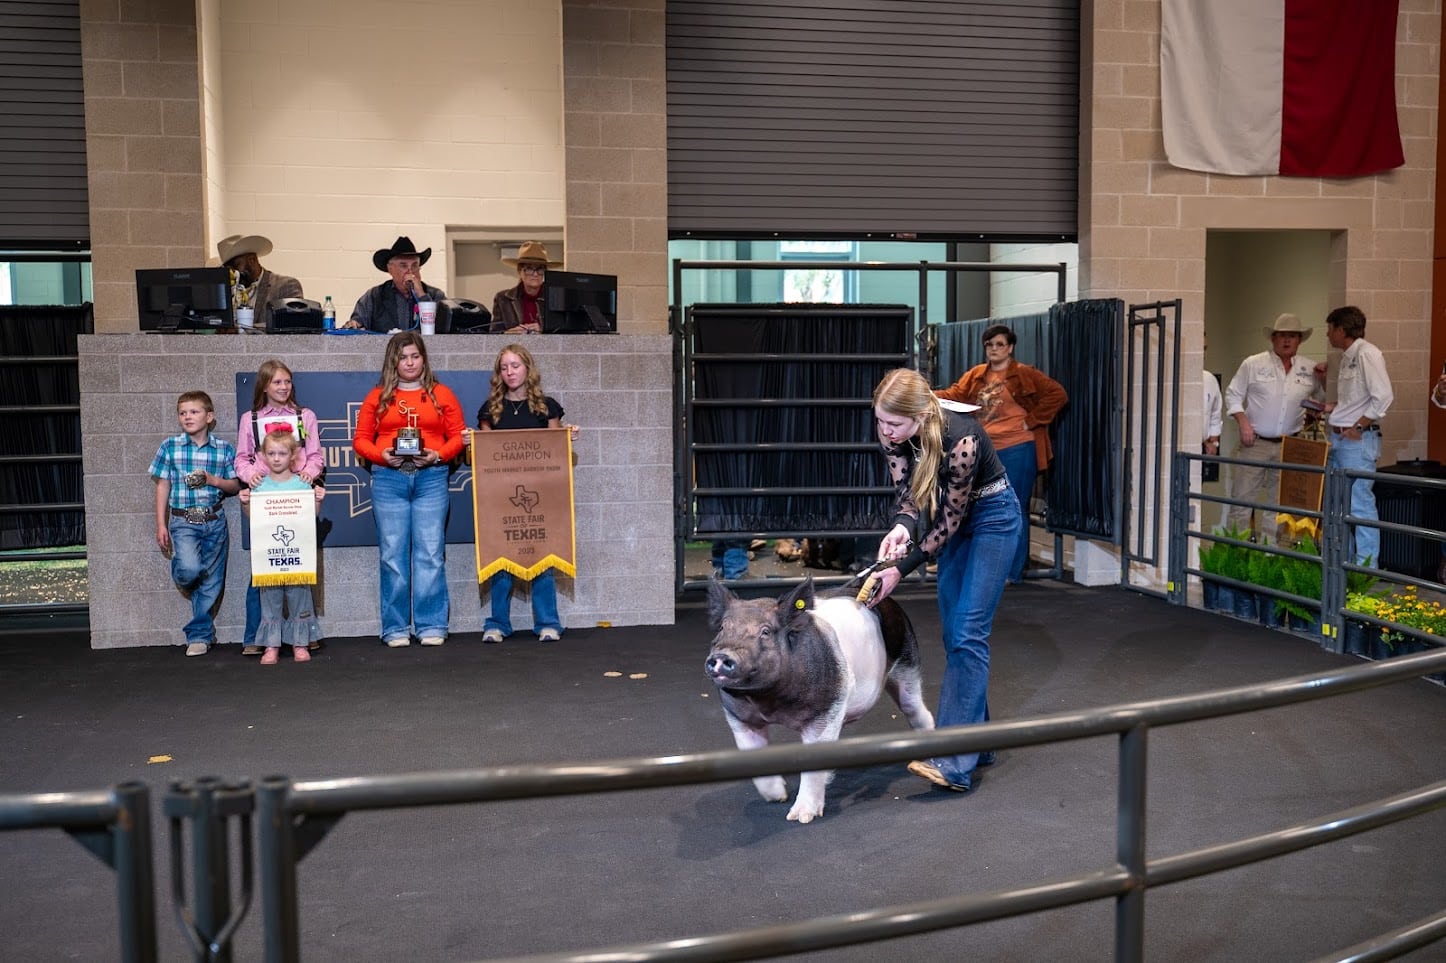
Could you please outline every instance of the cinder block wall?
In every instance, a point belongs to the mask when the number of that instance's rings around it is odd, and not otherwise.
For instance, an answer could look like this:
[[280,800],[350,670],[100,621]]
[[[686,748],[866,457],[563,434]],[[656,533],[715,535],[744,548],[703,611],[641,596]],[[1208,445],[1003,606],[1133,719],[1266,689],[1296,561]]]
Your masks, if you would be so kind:
[[[219,434],[234,442],[236,429],[235,375],[256,370],[265,358],[280,357],[298,374],[314,371],[378,371],[384,340],[379,337],[94,335],[80,338],[80,366],[92,646],[102,648],[180,643],[190,606],[170,582],[169,565],[155,543],[154,484],[145,473],[163,437],[176,433],[175,399],[182,390],[205,389],[216,403]],[[674,608],[671,340],[666,336],[533,337],[528,343],[548,386],[582,430],[575,447],[577,578],[558,580],[560,612],[567,626],[673,624]],[[322,626],[328,636],[374,636],[378,631],[378,561],[375,547],[324,549],[319,597]],[[240,548],[242,519],[235,499],[226,500],[232,542],[225,597],[218,616],[218,640],[223,643],[238,642],[244,625],[244,591],[250,559]],[[483,615],[471,544],[449,545],[447,564],[454,632],[480,632]],[[443,335],[429,340],[430,361],[437,370],[489,373],[497,351],[510,340],[502,336]],[[514,623],[520,631],[532,622],[525,600],[514,600]]]

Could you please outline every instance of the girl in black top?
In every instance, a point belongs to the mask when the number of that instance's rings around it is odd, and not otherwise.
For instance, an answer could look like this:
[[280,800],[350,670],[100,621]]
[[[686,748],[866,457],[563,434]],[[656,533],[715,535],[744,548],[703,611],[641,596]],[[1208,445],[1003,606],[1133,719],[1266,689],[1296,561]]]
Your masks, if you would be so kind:
[[[485,431],[560,427],[564,411],[556,400],[544,394],[532,355],[523,345],[514,343],[503,348],[496,359],[489,396],[477,413],[477,428]],[[557,608],[554,570],[549,567],[531,579],[531,600],[535,631],[540,641],[557,641],[563,630]],[[512,632],[510,612],[514,576],[504,570],[492,575],[490,594],[491,612],[484,624],[483,642],[499,643]],[[569,426],[575,441],[578,431],[577,426]]]
[[[918,372],[897,368],[884,376],[873,396],[875,425],[896,491],[894,525],[880,544],[879,558],[899,561],[898,566],[879,572],[879,589],[870,605],[889,595],[901,578],[932,558],[938,562],[937,586],[947,664],[936,719],[939,727],[987,722],[988,718],[989,641],[993,617],[1007,579],[1020,524],[1019,504],[985,430],[969,412],[976,407],[949,402],[946,410]],[[994,762],[993,752],[941,757],[909,763],[909,770],[942,788],[968,793],[977,782],[976,768]]]

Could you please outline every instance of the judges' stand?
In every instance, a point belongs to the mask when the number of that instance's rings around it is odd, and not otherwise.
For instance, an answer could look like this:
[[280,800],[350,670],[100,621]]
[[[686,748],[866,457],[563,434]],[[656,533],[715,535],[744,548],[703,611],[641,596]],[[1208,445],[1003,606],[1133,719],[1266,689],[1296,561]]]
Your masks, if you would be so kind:
[[[81,406],[92,645],[101,648],[178,643],[190,608],[173,586],[154,536],[154,486],[146,471],[161,439],[177,432],[175,400],[183,390],[206,390],[216,405],[217,431],[233,444],[238,423],[238,376],[252,376],[266,358],[281,358],[294,372],[298,397],[308,408],[344,411],[321,429],[330,480],[324,512],[343,511],[358,531],[372,528],[368,494],[343,480],[361,470],[349,445],[357,407],[380,368],[385,338],[301,334],[243,337],[136,334],[79,337]],[[552,393],[583,432],[574,446],[578,576],[558,581],[559,610],[569,626],[672,624],[674,616],[672,415],[672,342],[667,335],[614,335],[588,338],[536,336],[527,341]],[[378,632],[378,563],[375,545],[327,545],[323,539],[320,582],[316,594],[324,631],[330,637],[373,636]],[[506,335],[447,334],[427,338],[430,364],[461,397],[484,395],[496,353],[514,338]],[[236,499],[224,502],[232,536],[226,590],[217,620],[219,643],[238,642],[242,631],[249,559],[242,545],[242,523]],[[447,559],[453,632],[481,631],[482,611],[471,544],[451,543]],[[329,397],[326,374],[356,376],[356,397]],[[453,487],[470,496],[470,472],[453,472]],[[463,402],[468,427],[475,425],[476,406]]]

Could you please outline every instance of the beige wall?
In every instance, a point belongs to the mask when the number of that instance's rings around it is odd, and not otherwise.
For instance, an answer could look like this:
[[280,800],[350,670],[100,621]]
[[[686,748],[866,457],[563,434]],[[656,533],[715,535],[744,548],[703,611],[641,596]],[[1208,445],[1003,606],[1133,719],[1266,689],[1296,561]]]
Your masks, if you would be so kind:
[[[332,295],[344,317],[360,293],[386,278],[371,264],[371,253],[404,234],[434,253],[423,274],[429,282],[446,288],[449,274],[447,226],[563,225],[563,191],[560,4],[490,0],[402,5],[319,0],[311,3],[219,3],[219,35],[220,193],[213,202],[224,209],[224,233],[265,234],[277,246],[267,265],[299,278],[313,300]],[[213,235],[206,254],[215,256]]]
[[[1406,163],[1403,168],[1377,176],[1347,180],[1216,176],[1173,168],[1164,161],[1159,88],[1160,3],[1141,0],[1092,0],[1082,11],[1089,41],[1082,53],[1081,297],[1120,297],[1128,303],[1183,298],[1182,391],[1185,397],[1199,397],[1207,230],[1311,229],[1335,232],[1326,298],[1331,306],[1357,303],[1369,318],[1367,338],[1382,348],[1397,389],[1397,400],[1385,425],[1383,464],[1425,453],[1425,386],[1427,374],[1441,5],[1433,0],[1402,0],[1397,43],[1397,92]],[[1199,439],[1198,407],[1187,406],[1181,438]],[[1142,577],[1159,585],[1164,573],[1152,570]]]

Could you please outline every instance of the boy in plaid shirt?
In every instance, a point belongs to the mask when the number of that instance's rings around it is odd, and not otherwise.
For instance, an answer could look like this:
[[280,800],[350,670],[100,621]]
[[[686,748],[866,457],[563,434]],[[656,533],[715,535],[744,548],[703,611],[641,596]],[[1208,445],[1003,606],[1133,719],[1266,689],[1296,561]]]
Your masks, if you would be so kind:
[[235,446],[211,433],[215,421],[213,401],[204,391],[183,392],[177,403],[177,414],[182,433],[163,441],[148,472],[156,480],[156,538],[161,550],[171,554],[171,572],[174,583],[191,597],[192,617],[185,627],[186,656],[204,655],[216,640],[212,613],[224,584],[230,532],[220,504],[227,494],[236,495],[241,487],[234,470]]

